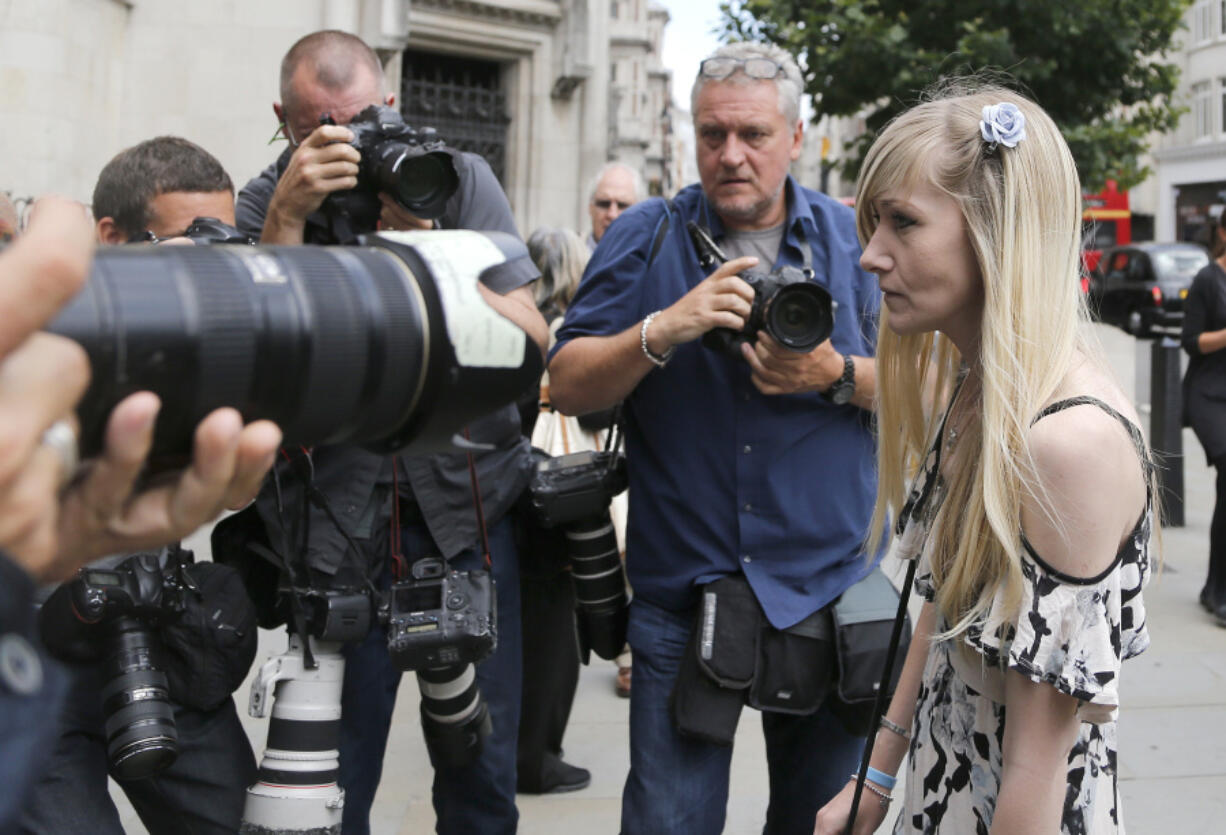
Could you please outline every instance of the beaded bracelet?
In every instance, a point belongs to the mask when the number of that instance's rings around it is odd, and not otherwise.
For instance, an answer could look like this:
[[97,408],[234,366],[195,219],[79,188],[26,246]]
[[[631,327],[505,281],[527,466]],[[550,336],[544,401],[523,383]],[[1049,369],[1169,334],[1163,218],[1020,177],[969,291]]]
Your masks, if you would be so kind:
[[[867,781],[860,784],[864,789],[877,796],[882,809],[888,812],[890,802],[892,801],[892,797]],[[858,781],[859,775],[855,773],[851,773],[849,780],[854,781]]]

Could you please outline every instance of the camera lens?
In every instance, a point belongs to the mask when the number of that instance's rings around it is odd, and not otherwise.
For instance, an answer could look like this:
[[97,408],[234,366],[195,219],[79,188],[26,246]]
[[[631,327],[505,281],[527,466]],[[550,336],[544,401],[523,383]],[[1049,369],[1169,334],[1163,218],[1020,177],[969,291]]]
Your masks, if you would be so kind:
[[106,680],[102,693],[108,756],[113,774],[120,779],[141,779],[149,777],[173,763],[179,752],[177,732],[169,699],[166,674],[157,667],[155,638],[145,625],[133,618],[121,617],[112,622],[104,664]]
[[[540,377],[540,354],[532,341],[481,301],[474,272],[452,267],[475,254],[488,265],[526,253],[521,243],[498,233],[434,232],[427,249],[372,236],[365,247],[233,247],[211,246],[104,249],[97,254],[90,282],[52,324],[50,330],[78,341],[89,354],[93,379],[80,408],[83,456],[100,451],[106,420],[118,400],[138,390],[151,390],[163,400],[154,439],[154,455],[184,455],[190,451],[195,424],[216,407],[236,406],[246,419],[269,418],[280,424],[287,444],[358,443],[378,452],[392,452],[414,443],[414,452],[446,448],[455,429],[513,399]],[[517,338],[485,343],[500,350],[472,353],[468,329],[483,329]]]
[[401,156],[394,168],[394,181],[382,185],[384,190],[394,193],[404,206],[422,218],[432,218],[441,215],[446,202],[458,187],[458,179],[451,157],[445,152],[431,152],[415,155],[406,147],[406,153]]
[[833,330],[833,315],[830,295],[825,289],[809,281],[804,281],[787,285],[779,289],[771,300],[765,316],[765,326],[769,334],[783,346],[797,352],[808,352],[827,339]]
[[432,759],[437,763],[451,767],[462,767],[473,762],[481,750],[484,738],[491,732],[492,725],[488,709],[477,686],[474,664],[461,664],[452,666],[418,670],[417,676],[422,699],[421,712],[423,735]]
[[565,530],[581,629],[586,637],[588,646],[601,658],[614,659],[624,648],[627,605],[624,568],[621,560],[611,517],[607,511],[603,514],[569,524]]

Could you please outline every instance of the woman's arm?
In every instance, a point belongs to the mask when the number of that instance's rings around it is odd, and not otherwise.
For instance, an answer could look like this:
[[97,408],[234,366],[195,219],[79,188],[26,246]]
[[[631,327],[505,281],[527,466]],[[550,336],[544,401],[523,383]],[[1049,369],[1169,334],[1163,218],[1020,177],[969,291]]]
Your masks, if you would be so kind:
[[[1145,506],[1146,487],[1139,457],[1131,439],[1117,420],[1096,406],[1082,405],[1049,415],[1033,426],[1028,439],[1038,480],[1037,494],[1022,501],[1022,528],[1044,563],[1063,575],[1091,579],[1110,569],[1122,542],[1132,531]],[[1001,783],[991,830],[994,835],[1059,831],[1068,783],[1068,757],[1080,730],[1076,699],[1046,682],[1036,682],[1012,668],[1005,676],[1005,721]]]
[[1077,701],[1048,684],[1034,682],[1013,669],[1006,672],[1005,697],[1007,719],[1004,733],[1002,779],[991,829],[992,835],[1004,835],[1059,831],[1067,786],[1069,753],[1078,736],[1080,722],[1076,714]]
[[1202,332],[1197,339],[1197,346],[1202,354],[1213,353],[1226,347],[1226,329]]
[[[935,610],[932,603],[925,602],[921,610],[893,698],[885,715],[889,720],[910,732],[916,704],[935,623]],[[883,728],[877,731],[870,766],[888,775],[896,775],[908,748],[909,740],[890,730]],[[849,814],[855,786],[854,781],[849,781],[842,791],[818,812],[814,835],[839,835],[844,831]],[[866,790],[862,794],[854,831],[856,835],[867,835],[875,831],[885,818],[886,810],[882,809],[876,795]]]
[[1226,348],[1226,329],[1209,330],[1209,313],[1215,297],[1214,286],[1217,280],[1211,265],[1194,279],[1184,306],[1184,316],[1181,339],[1181,343],[1187,353],[1192,356],[1211,353]]

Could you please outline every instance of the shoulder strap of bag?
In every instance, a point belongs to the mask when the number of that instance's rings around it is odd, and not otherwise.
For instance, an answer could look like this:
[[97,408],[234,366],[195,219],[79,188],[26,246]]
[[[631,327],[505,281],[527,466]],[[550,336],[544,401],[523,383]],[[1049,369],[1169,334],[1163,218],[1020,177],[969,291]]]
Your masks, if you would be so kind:
[[852,835],[854,825],[859,806],[875,740],[875,732],[885,708],[885,702],[900,641],[903,626],[907,613],[907,607],[911,592],[918,559],[910,559],[899,599],[898,609],[893,625],[885,662],[873,709],[869,738],[866,742],[859,770],[851,807],[844,835]]
[[651,266],[663,245],[664,240],[669,232],[671,223],[671,215],[675,209],[675,205],[672,199],[665,199],[664,204],[664,212],[656,227],[648,257],[645,265],[645,269]]

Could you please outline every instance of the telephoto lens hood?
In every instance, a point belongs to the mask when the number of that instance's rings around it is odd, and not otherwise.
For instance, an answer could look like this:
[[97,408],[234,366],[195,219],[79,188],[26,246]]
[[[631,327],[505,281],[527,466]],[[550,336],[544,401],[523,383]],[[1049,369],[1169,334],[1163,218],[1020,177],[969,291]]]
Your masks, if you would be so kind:
[[148,390],[162,398],[151,456],[152,467],[171,466],[189,457],[195,425],[208,413],[222,405],[237,408],[245,420],[270,419],[281,427],[286,445],[357,444],[380,453],[437,451],[450,447],[454,434],[474,419],[514,400],[536,385],[543,368],[540,350],[522,329],[490,308],[477,287],[483,273],[528,256],[523,242],[506,233],[440,230],[370,234],[349,247],[275,246],[116,247],[99,250],[87,285],[50,325],[49,330],[77,341],[87,351],[93,371],[90,386],[78,407],[83,457],[101,452],[107,419],[117,402],[134,392]]

